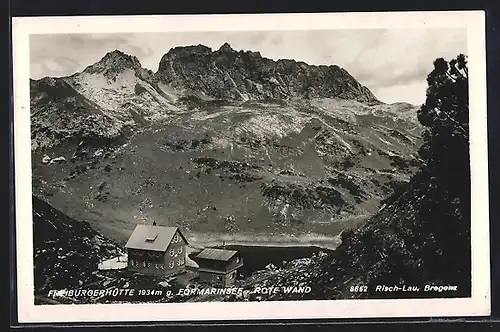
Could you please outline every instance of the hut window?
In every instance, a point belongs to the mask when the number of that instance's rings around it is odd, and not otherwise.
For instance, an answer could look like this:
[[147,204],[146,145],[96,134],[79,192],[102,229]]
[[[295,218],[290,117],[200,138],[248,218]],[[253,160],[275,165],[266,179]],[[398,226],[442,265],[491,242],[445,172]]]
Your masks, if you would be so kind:
[[184,264],[184,259],[179,259],[178,262],[179,267],[180,266]]
[[150,234],[152,235],[148,235],[145,240],[150,243],[155,241],[158,236],[158,234]]
[[174,238],[173,242],[176,243],[180,242],[181,238],[180,237],[177,233]]
[[182,252],[182,247],[179,247],[178,249],[178,253],[181,254]]
[[175,250],[174,249],[170,249],[170,253],[169,251],[170,255],[170,256],[174,256],[175,252]]
[[158,269],[164,269],[164,264],[157,264],[154,266]]
[[169,268],[174,268],[174,262],[173,261],[169,263]]

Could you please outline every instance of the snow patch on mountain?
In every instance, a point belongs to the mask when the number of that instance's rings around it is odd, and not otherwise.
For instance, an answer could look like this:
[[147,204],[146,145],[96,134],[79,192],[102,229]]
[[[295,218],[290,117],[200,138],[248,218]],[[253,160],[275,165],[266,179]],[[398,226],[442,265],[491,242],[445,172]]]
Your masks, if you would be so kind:
[[169,102],[176,103],[179,98],[179,92],[174,89],[171,87],[161,82],[160,81],[157,85],[159,89],[165,96]]
[[222,110],[224,111],[212,112],[209,113],[205,111],[201,111],[194,113],[191,117],[192,119],[197,121],[201,121],[213,119],[224,115],[231,111],[229,110]]
[[303,129],[304,125],[308,120],[304,118],[272,114],[260,114],[245,121],[235,128],[235,134],[239,134],[245,132],[249,132],[261,138],[274,137],[282,138],[292,133],[298,133]]
[[311,100],[311,105],[315,106],[321,109],[326,113],[349,122],[356,122],[358,116],[367,116],[386,117],[395,120],[401,120],[419,124],[416,111],[418,107],[410,104],[402,103],[388,104],[372,105],[368,105],[355,100],[349,100],[330,98],[323,98]]
[[147,120],[156,120],[164,117],[168,111],[175,111],[178,109],[174,106],[148,83],[136,76],[135,70],[130,69],[126,69],[113,79],[108,79],[102,74],[92,74],[84,72],[74,76],[67,80],[78,92],[104,109],[112,114],[122,118],[126,118],[130,116],[130,109],[139,110]]

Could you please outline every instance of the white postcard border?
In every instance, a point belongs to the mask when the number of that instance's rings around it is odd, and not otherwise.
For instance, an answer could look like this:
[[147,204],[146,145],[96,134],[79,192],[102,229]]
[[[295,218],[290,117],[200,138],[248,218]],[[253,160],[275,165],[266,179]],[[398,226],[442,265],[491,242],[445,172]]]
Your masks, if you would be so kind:
[[[461,11],[457,12],[400,12],[354,13],[276,14],[221,15],[53,17],[14,17],[12,23],[14,103],[16,230],[17,256],[18,317],[20,323],[95,322],[249,320],[277,319],[415,317],[460,316],[484,316],[490,314],[490,275],[487,141],[486,108],[485,17],[484,11]],[[197,303],[58,305],[34,305],[32,205],[29,76],[29,35],[34,34],[139,32],[297,30],[408,28],[429,28],[433,27],[463,27],[467,29],[470,93],[470,140],[472,189],[472,298],[461,299],[333,300],[225,303],[221,302]]]

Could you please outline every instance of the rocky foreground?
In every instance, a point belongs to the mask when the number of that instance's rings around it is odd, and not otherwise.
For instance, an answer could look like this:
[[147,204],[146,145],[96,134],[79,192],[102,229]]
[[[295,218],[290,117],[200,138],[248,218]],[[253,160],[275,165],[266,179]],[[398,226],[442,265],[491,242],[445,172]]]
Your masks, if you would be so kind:
[[123,254],[122,248],[92,229],[87,222],[74,220],[57,210],[41,199],[33,196],[34,256],[35,293],[46,293],[52,289],[61,289],[69,287],[79,287],[99,280],[96,276],[98,263],[102,260]]

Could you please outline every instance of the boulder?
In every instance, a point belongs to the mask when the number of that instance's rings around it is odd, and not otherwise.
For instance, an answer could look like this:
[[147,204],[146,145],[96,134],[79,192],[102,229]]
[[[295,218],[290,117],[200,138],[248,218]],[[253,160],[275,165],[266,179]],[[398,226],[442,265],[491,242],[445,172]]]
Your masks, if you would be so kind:
[[271,271],[272,271],[276,270],[276,266],[271,263],[267,265],[266,264],[265,268]]
[[50,161],[51,165],[53,163],[58,163],[65,162],[67,161],[65,157],[61,156],[56,158],[55,158],[51,160]]
[[47,164],[51,162],[51,158],[47,155],[43,155],[45,156],[42,158],[42,163]]

